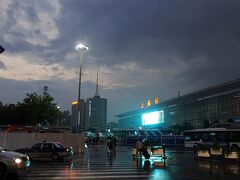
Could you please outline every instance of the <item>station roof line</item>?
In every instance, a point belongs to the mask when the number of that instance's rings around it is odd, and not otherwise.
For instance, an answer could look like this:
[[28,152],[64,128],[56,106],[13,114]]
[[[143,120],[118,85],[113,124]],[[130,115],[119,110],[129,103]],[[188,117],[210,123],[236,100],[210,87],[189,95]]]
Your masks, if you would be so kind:
[[137,114],[148,110],[153,109],[162,105],[167,106],[175,105],[177,100],[179,102],[180,102],[184,99],[185,100],[189,98],[194,99],[194,101],[198,101],[207,99],[236,92],[239,91],[240,91],[240,79],[237,79],[235,80],[223,83],[218,85],[210,86],[210,87],[186,94],[176,97],[160,102],[160,104],[144,109],[140,109],[140,108],[116,115],[114,116],[121,118],[119,117],[129,116],[132,114]]

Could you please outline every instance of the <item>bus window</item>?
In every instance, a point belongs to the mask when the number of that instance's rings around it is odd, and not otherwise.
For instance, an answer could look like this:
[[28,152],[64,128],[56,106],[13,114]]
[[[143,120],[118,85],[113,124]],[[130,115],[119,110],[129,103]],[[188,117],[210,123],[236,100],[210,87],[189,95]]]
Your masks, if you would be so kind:
[[185,141],[192,141],[192,139],[191,134],[187,134],[189,133],[185,134],[185,135],[184,138],[185,136]]
[[199,133],[195,133],[194,136],[194,141],[198,141],[202,138],[201,137]]
[[216,141],[221,142],[225,142],[224,133],[225,132],[210,132],[210,134],[209,141],[212,142]]
[[194,131],[186,132],[184,133],[185,141],[187,142],[185,145],[185,147],[194,147],[194,144],[198,141],[206,142],[210,142],[212,143],[216,141],[217,141],[221,144],[232,143],[236,144],[240,143],[240,131],[238,130],[225,130],[213,131],[209,129],[210,130],[202,131]]
[[231,131],[233,132],[229,132],[227,137],[228,141],[235,142],[239,142],[240,140],[240,135],[239,131]]
[[185,141],[195,141],[196,137],[195,139],[196,133],[194,132],[186,132],[185,134],[184,132]]
[[185,136],[185,141],[190,141],[191,139],[191,137],[189,136]]

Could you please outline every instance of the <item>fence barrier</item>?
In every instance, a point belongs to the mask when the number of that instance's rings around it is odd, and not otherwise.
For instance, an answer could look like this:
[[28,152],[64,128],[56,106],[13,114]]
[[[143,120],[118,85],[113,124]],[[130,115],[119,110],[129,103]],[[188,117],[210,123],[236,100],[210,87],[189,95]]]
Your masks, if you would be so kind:
[[125,145],[136,145],[136,142],[140,140],[141,141],[146,138],[152,143],[150,144],[156,145],[160,145],[177,146],[184,146],[184,136],[178,135],[164,135],[160,136],[128,136],[126,139]]

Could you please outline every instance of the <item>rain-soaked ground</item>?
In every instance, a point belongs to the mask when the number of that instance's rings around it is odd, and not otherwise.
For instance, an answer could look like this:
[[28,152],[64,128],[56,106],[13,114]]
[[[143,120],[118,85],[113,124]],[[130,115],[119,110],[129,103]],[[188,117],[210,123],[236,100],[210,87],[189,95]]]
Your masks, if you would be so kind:
[[82,154],[75,154],[72,159],[68,159],[60,162],[32,162],[31,166],[20,179],[25,180],[30,180],[39,179],[43,180],[84,179],[151,179],[162,180],[175,179],[205,179],[207,180],[212,179],[216,180],[221,179],[227,179],[229,180],[240,179],[240,163],[234,162],[226,162],[222,160],[198,160],[194,159],[194,152],[181,149],[166,149],[167,160],[165,162],[159,159],[151,158],[149,162],[142,159],[133,159],[131,153],[131,147],[118,146],[115,153],[109,154],[105,145],[96,145],[90,146],[89,150]]

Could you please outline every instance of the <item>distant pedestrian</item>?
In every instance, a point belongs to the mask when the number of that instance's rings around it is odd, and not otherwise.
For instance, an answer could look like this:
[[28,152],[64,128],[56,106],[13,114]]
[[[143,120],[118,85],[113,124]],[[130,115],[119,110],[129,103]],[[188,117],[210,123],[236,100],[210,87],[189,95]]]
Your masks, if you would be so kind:
[[139,139],[136,143],[136,151],[137,149],[136,153],[138,157],[139,155],[141,158],[143,145],[142,143]]
[[114,151],[116,148],[117,142],[117,138],[115,137],[113,137]]
[[114,143],[112,139],[109,139],[107,143],[108,149],[110,153],[111,153],[114,147]]
[[146,147],[144,146],[142,149],[142,154],[145,158],[146,159],[150,159],[150,155]]

